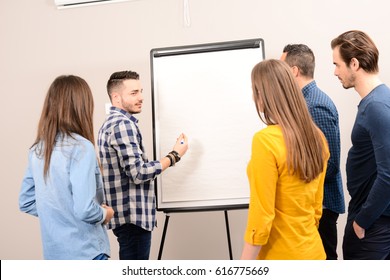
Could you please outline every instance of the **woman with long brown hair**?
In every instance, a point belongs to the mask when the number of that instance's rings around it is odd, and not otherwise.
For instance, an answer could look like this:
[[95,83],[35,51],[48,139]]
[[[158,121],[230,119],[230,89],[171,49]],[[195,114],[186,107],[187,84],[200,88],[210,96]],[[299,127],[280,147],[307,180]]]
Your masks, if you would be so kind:
[[91,90],[85,80],[76,76],[58,76],[51,85],[47,93],[38,127],[37,137],[29,152],[29,159],[27,171],[23,180],[19,198],[19,206],[22,211],[38,217],[40,221],[44,259],[107,259],[110,254],[110,246],[106,230],[104,225],[111,219],[114,213],[113,209],[103,204],[103,188],[101,176],[94,145],[93,114],[94,105]]
[[257,64],[252,71],[252,79],[253,97],[258,114],[267,127],[255,134],[253,138],[251,158],[247,168],[247,172],[250,185],[250,201],[244,247],[241,259],[325,259],[326,256],[318,230],[319,221],[322,213],[323,187],[329,153],[325,137],[312,120],[303,96],[287,64],[279,60],[266,60]]

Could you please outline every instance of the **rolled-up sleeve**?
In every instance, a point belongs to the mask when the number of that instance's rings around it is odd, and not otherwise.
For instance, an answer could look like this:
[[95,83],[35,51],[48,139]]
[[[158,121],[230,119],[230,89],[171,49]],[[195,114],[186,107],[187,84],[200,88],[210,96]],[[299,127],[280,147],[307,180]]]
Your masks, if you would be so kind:
[[275,215],[275,205],[276,189],[278,177],[278,171],[275,157],[271,151],[267,146],[267,140],[260,134],[256,134],[253,139],[252,146],[252,156],[247,168],[248,179],[250,184],[250,199],[248,215],[248,221],[244,239],[247,243],[254,245],[263,245],[267,243]]

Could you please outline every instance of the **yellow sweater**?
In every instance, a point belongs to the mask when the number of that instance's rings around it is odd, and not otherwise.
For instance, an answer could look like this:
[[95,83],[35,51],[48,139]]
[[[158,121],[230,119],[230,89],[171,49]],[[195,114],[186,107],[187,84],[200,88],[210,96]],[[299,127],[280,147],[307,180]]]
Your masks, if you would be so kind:
[[247,168],[247,173],[250,185],[250,202],[248,214],[248,223],[244,238],[246,242],[255,245],[263,245],[257,259],[302,259],[306,260],[313,259],[325,259],[326,256],[318,230],[319,220],[322,214],[323,187],[326,170],[326,159],[324,171],[314,180],[309,183],[305,183],[296,176],[288,175],[285,144],[280,126],[272,125],[254,134],[252,146],[252,156]]

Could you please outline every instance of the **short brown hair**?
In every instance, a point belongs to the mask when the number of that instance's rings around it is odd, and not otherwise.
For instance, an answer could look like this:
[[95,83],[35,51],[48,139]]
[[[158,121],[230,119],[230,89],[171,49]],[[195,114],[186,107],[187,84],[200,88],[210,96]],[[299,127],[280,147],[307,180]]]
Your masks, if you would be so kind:
[[375,73],[379,72],[378,59],[379,61],[379,52],[376,46],[371,38],[365,33],[361,31],[357,30],[352,30],[343,33],[336,38],[331,41],[331,48],[334,49],[339,46],[340,55],[344,62],[349,66],[352,58],[356,58],[359,62],[359,66],[365,71],[369,73]]
[[126,80],[132,79],[135,80],[139,80],[139,74],[133,71],[120,71],[118,72],[114,72],[110,77],[107,83],[107,92],[109,96],[109,97],[111,101],[111,93],[115,90],[119,88],[123,85],[123,81]]
[[299,68],[300,74],[307,77],[312,78],[314,77],[315,61],[315,57],[313,52],[307,45],[301,44],[289,44],[284,47],[283,51],[286,55],[285,62],[292,67],[295,66]]

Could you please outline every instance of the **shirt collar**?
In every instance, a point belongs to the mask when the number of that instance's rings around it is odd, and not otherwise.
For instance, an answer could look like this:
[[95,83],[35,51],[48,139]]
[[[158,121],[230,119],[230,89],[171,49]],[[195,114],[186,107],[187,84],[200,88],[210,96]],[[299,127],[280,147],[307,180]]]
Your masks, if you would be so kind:
[[117,112],[123,115],[128,118],[132,121],[136,123],[138,123],[138,119],[133,116],[133,115],[126,111],[117,107],[113,106],[111,106],[110,109],[110,114],[114,112]]
[[314,89],[317,87],[316,84],[315,80],[313,80],[313,81],[309,83],[305,86],[302,88],[302,92],[304,96],[308,96],[306,95],[308,94]]

